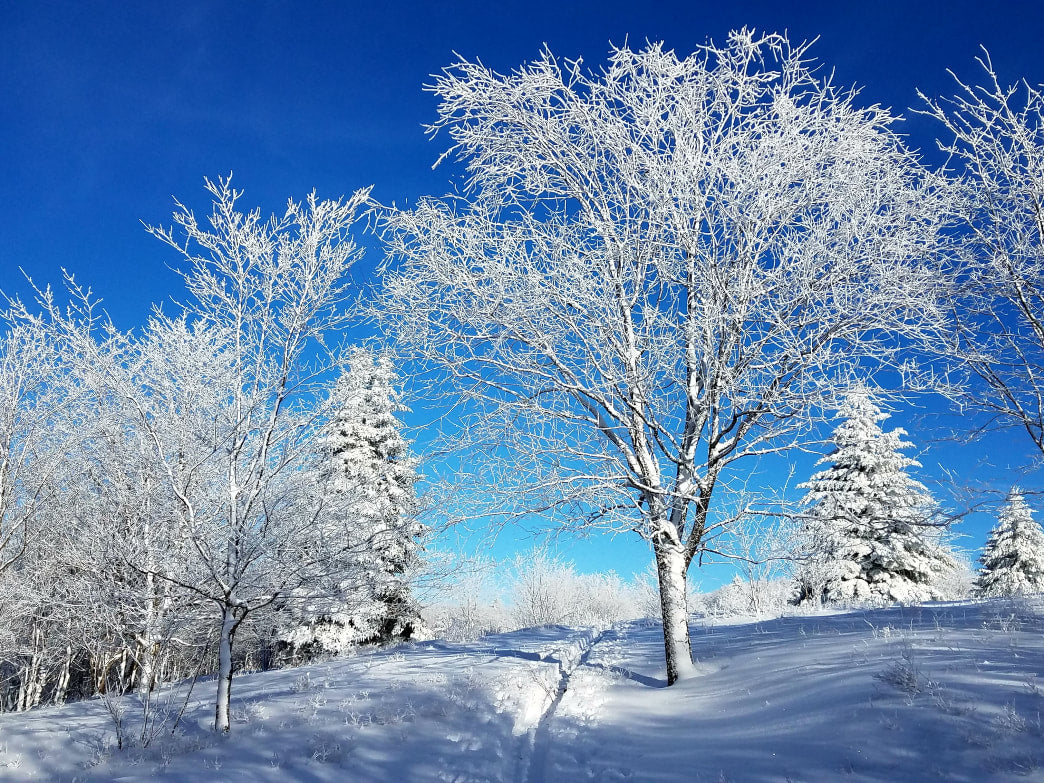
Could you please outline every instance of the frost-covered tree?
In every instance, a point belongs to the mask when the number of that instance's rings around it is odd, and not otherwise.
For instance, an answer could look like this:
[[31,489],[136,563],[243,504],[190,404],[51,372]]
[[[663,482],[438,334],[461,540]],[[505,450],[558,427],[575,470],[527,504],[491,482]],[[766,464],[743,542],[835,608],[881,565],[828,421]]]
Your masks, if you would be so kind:
[[907,471],[921,464],[901,452],[912,445],[903,439],[905,430],[883,431],[879,423],[888,418],[864,386],[852,389],[836,415],[843,420],[832,435],[834,450],[819,461],[829,466],[798,487],[805,489],[807,558],[798,574],[799,593],[802,600],[896,602],[906,603],[943,598],[936,584],[958,565],[955,559],[937,539],[941,517],[938,506],[925,486],[911,477]]
[[384,213],[383,235],[389,249],[384,295],[376,313],[401,350],[411,352],[433,394],[441,389],[457,408],[450,445],[462,448],[471,477],[491,486],[482,508],[463,510],[510,521],[539,513],[555,528],[636,532],[651,542],[659,579],[668,683],[693,675],[686,609],[687,570],[721,522],[720,489],[747,477],[759,458],[803,440],[836,384],[867,358],[888,364],[905,338],[918,339],[938,326],[935,260],[940,218],[939,192],[892,127],[893,117],[881,107],[860,108],[853,93],[829,83],[829,70],[805,62],[807,46],[791,46],[784,36],[742,30],[685,58],[659,45],[614,49],[606,66],[593,70],[546,52],[508,75],[462,59],[437,77],[431,89],[441,101],[431,134],[448,133],[450,152],[466,165],[463,195]]
[[192,573],[185,539],[179,530],[173,495],[162,477],[162,466],[144,429],[134,426],[134,416],[124,399],[100,393],[95,399],[94,416],[77,449],[68,451],[71,473],[63,488],[75,500],[57,514],[58,535],[74,534],[67,544],[54,547],[78,582],[89,611],[80,610],[93,625],[83,634],[99,687],[121,691],[133,687],[146,700],[178,648],[178,655],[203,646],[187,629],[199,630],[205,623],[199,595],[159,576],[163,573],[178,573],[185,581]]
[[[349,322],[347,273],[359,254],[349,231],[369,191],[359,191],[346,200],[320,201],[312,194],[303,202],[288,201],[285,216],[262,220],[259,209],[244,214],[235,207],[241,194],[224,179],[206,183],[214,202],[208,226],[200,223],[190,209],[180,205],[174,217],[181,234],[158,227],[151,232],[177,251],[188,267],[182,274],[189,295],[179,319],[156,315],[136,381],[137,425],[148,433],[174,503],[175,518],[187,541],[193,580],[184,584],[218,609],[218,682],[215,728],[228,732],[233,637],[250,612],[334,591],[365,540],[354,537],[337,499],[327,499],[313,462],[325,415],[321,405],[330,368],[340,359],[328,351],[329,340]],[[164,572],[162,578],[181,583],[181,575]]]
[[1009,495],[1005,506],[1001,509],[996,526],[990,531],[983,554],[980,559],[981,568],[976,583],[979,593],[987,597],[1012,596],[1044,591],[1044,530],[1032,516],[1032,511],[1019,490],[1015,488]]
[[926,100],[926,113],[941,122],[947,134],[939,143],[955,168],[963,198],[963,230],[956,235],[966,263],[954,289],[954,330],[944,352],[959,360],[969,376],[947,386],[947,391],[964,405],[987,413],[987,427],[1015,427],[1025,431],[1039,451],[1044,452],[1044,174],[1044,86],[1025,83],[1002,85],[988,54],[978,60],[984,72],[983,84],[957,82],[958,91],[952,99]]
[[[348,272],[358,253],[349,231],[367,190],[338,201],[320,201],[312,194],[303,202],[289,201],[285,216],[262,219],[259,209],[244,214],[236,208],[241,194],[224,178],[207,184],[214,206],[205,224],[180,203],[174,217],[178,229],[149,229],[179,254],[187,293],[175,317],[158,311],[140,334],[122,334],[97,316],[87,292],[72,290],[77,305],[65,313],[44,296],[45,320],[98,399],[115,399],[125,418],[119,425],[134,434],[134,443],[156,481],[155,492],[130,492],[132,504],[158,498],[164,506],[156,516],[131,508],[125,522],[162,521],[176,538],[165,552],[143,550],[125,560],[136,573],[174,584],[210,607],[218,662],[215,728],[228,732],[235,635],[250,614],[336,593],[347,572],[359,568],[358,555],[369,539],[356,533],[337,493],[329,494],[316,457],[329,413],[326,404],[332,371],[343,360],[331,346],[350,320]],[[34,318],[23,308],[23,321]],[[166,557],[173,546],[179,557]]]
[[14,309],[0,319],[7,329],[0,337],[0,573],[10,567],[24,552],[38,526],[40,509],[55,492],[56,483],[53,479],[63,460],[63,440],[75,434],[74,391],[53,338],[39,320],[19,318],[19,304],[14,302]]
[[419,621],[419,612],[410,595],[408,580],[420,563],[420,541],[426,529],[417,519],[417,460],[409,453],[409,444],[402,434],[403,425],[396,414],[408,411],[400,399],[395,370],[388,356],[375,357],[368,349],[358,348],[350,355],[348,371],[342,376],[333,393],[336,410],[324,446],[334,486],[350,495],[361,525],[369,529],[370,545],[367,550],[373,572],[374,596],[381,605],[379,639],[409,638]]
[[332,418],[325,430],[322,446],[322,471],[330,491],[339,496],[355,535],[368,542],[360,562],[368,578],[344,586],[345,601],[324,608],[315,603],[303,624],[296,624],[282,638],[296,647],[338,653],[354,643],[410,639],[421,625],[420,612],[410,593],[409,579],[420,563],[420,546],[426,528],[417,520],[417,460],[411,456],[398,413],[404,412],[391,359],[377,356],[364,347],[351,351],[346,369],[331,392]]
[[67,693],[74,659],[82,654],[84,633],[98,615],[98,609],[85,599],[84,582],[76,577],[97,567],[89,560],[78,560],[71,573],[64,558],[70,543],[82,540],[75,519],[80,498],[75,485],[85,472],[79,460],[98,420],[62,344],[44,317],[28,317],[22,302],[11,300],[9,309],[0,316],[8,329],[0,338],[0,575],[6,571],[0,607],[0,709],[28,709],[46,700],[63,701]]

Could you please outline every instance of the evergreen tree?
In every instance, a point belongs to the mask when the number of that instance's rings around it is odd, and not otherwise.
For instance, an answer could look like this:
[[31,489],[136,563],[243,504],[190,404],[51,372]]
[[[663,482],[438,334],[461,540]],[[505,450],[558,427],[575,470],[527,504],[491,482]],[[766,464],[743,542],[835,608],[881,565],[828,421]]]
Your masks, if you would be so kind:
[[797,574],[800,600],[896,602],[913,602],[943,598],[937,583],[958,564],[938,539],[939,508],[925,486],[908,475],[908,469],[921,465],[900,452],[912,445],[902,439],[907,434],[900,428],[885,433],[878,424],[888,417],[875,403],[869,390],[859,385],[850,392],[836,416],[844,420],[833,433],[834,450],[817,464],[830,463],[828,468],[816,473],[799,487],[808,491],[803,503],[808,507],[805,529],[808,558]]
[[326,442],[327,463],[335,490],[353,494],[361,528],[370,539],[372,560],[373,596],[378,605],[376,634],[381,640],[410,637],[419,623],[419,612],[410,595],[406,577],[419,564],[419,540],[426,531],[416,520],[416,459],[411,457],[397,413],[405,411],[396,388],[396,375],[388,357],[376,357],[366,348],[357,348],[350,358],[348,372],[343,375],[335,390],[337,409]]
[[1044,529],[1032,518],[1032,512],[1018,489],[1013,489],[999,515],[997,524],[990,532],[983,555],[980,559],[981,567],[977,581],[977,587],[981,595],[988,597],[1011,596],[1044,591]]
[[324,483],[354,518],[351,526],[361,543],[367,582],[342,585],[338,602],[332,606],[314,602],[304,614],[293,619],[280,635],[295,655],[307,657],[322,652],[341,652],[354,644],[411,639],[421,628],[419,609],[411,597],[407,578],[420,562],[420,540],[426,528],[416,520],[416,459],[410,456],[397,413],[406,410],[395,387],[396,375],[389,359],[375,356],[366,348],[356,348],[351,355],[348,369],[334,387],[331,401],[334,411],[323,443],[322,470]]

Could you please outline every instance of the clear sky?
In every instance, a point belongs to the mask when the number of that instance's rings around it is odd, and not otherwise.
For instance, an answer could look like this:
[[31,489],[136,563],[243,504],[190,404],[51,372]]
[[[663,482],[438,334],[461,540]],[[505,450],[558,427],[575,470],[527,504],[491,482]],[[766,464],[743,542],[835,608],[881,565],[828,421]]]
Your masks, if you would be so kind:
[[[1003,81],[1044,82],[1040,37],[1044,27],[1044,2],[717,2],[509,1],[459,2],[243,2],[109,3],[0,0],[0,291],[24,292],[19,266],[40,283],[57,282],[63,266],[98,293],[120,328],[140,325],[152,305],[177,293],[171,252],[143,232],[140,222],[169,222],[173,195],[204,212],[208,207],[201,180],[233,171],[246,205],[280,212],[288,196],[301,197],[314,188],[321,197],[335,197],[373,183],[378,200],[401,203],[447,190],[447,172],[431,169],[445,141],[428,142],[420,126],[434,118],[435,101],[421,89],[429,75],[454,60],[453,51],[505,72],[535,56],[544,42],[560,57],[581,57],[594,67],[604,60],[610,42],[662,40],[681,55],[740,26],[789,33],[791,40],[820,39],[811,52],[844,84],[861,86],[864,103],[882,103],[909,117],[902,129],[931,158],[935,129],[929,120],[910,115],[918,87],[929,95],[953,93],[948,69],[975,80],[980,44],[986,46]],[[618,546],[586,544],[569,552],[585,570],[614,567],[626,574],[643,566],[643,545]],[[1022,462],[1022,442],[1003,439],[970,451],[938,446],[923,461],[963,470],[991,448],[994,463]],[[967,524],[970,546],[980,546],[989,519]],[[919,445],[927,440],[906,424]]]

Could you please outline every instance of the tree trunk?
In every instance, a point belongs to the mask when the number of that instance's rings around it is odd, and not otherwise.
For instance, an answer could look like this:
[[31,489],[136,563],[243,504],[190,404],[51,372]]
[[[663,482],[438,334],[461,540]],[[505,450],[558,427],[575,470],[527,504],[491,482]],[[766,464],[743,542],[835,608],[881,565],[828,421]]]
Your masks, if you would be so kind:
[[685,557],[683,547],[659,536],[654,541],[654,552],[656,561],[663,625],[668,686],[678,681],[695,676],[696,671],[692,661],[688,625],[688,616]]
[[155,686],[156,672],[155,659],[156,661],[155,644],[146,643],[139,643],[137,679],[136,689],[139,693],[146,694],[151,693]]
[[52,702],[56,705],[64,704],[67,697],[68,688],[71,678],[71,668],[74,657],[74,651],[72,645],[67,645],[65,657],[56,685]]
[[225,605],[222,609],[222,621],[219,642],[219,669],[217,681],[217,692],[215,722],[215,731],[227,734],[230,730],[230,699],[233,669],[232,664],[232,647],[235,633],[244,616],[235,606]]
[[42,698],[45,679],[43,671],[44,645],[43,630],[40,625],[34,624],[32,633],[33,651],[31,659],[25,666],[19,693],[18,704],[18,711],[25,711],[38,706]]

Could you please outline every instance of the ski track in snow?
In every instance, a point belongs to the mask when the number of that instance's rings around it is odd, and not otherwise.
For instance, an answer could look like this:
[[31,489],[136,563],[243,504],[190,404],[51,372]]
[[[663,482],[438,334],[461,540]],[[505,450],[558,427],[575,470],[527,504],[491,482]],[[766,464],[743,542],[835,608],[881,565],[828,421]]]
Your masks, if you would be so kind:
[[[693,651],[700,676],[666,688],[660,625],[640,620],[602,631],[550,627],[502,634],[468,644],[428,642],[287,670],[237,676],[233,688],[233,731],[226,739],[211,733],[213,680],[198,682],[176,736],[159,737],[151,746],[115,750],[113,724],[100,699],[0,716],[0,782],[98,783],[111,781],[373,783],[388,781],[450,783],[573,783],[579,781],[654,783],[785,783],[791,781],[1001,783],[1044,779],[1044,596],[1023,601],[986,601],[842,612],[759,621],[692,622]],[[128,737],[141,728],[135,700],[126,698]]]
[[557,709],[568,690],[571,677],[576,670],[585,664],[592,651],[610,632],[604,629],[594,639],[591,632],[580,635],[577,639],[578,644],[562,648],[558,657],[559,679],[557,687],[537,725],[527,733],[528,741],[520,758],[525,758],[528,754],[528,760],[521,766],[516,779],[519,783],[543,783],[546,779],[546,769],[551,740],[551,724]]

